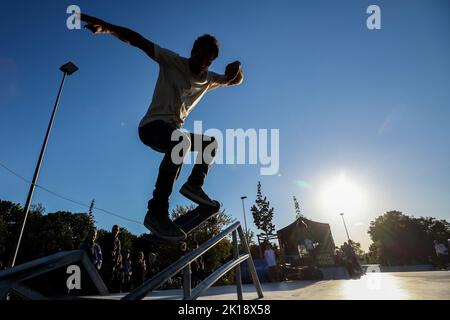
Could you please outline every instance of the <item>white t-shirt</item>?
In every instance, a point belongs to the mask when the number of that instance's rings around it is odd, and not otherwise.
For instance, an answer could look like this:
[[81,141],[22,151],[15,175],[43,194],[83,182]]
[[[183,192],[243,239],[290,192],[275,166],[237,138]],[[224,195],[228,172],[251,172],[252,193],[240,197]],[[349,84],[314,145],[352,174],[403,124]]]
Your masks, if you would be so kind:
[[204,72],[198,76],[194,75],[190,69],[188,59],[173,52],[155,45],[154,48],[155,60],[160,66],[159,74],[153,95],[152,101],[147,112],[140,122],[139,127],[143,126],[154,120],[162,120],[171,124],[178,128],[183,124],[185,119],[198,103],[204,94],[208,91],[227,84],[225,77],[216,73],[208,71]]
[[264,255],[267,265],[270,267],[276,266],[276,259],[274,251],[271,249],[266,249],[264,253]]
[[448,251],[446,247],[441,243],[435,245],[435,249],[437,254],[446,255],[448,255]]
[[314,245],[312,241],[313,240],[307,239],[305,239],[304,244],[305,242],[305,246],[308,251],[310,251],[314,249]]

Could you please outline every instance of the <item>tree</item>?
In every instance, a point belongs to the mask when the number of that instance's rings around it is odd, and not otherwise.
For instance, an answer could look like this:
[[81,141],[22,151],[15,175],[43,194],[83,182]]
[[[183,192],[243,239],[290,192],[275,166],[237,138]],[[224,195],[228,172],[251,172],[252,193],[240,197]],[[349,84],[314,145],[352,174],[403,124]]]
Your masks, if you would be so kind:
[[0,200],[0,215],[3,227],[0,232],[0,236],[4,244],[3,252],[0,252],[0,260],[4,261],[5,266],[10,260],[12,256],[14,248],[14,244],[17,234],[19,226],[21,219],[21,215],[23,211],[22,207],[18,204],[13,203],[9,201]]
[[382,259],[381,258],[380,249],[379,251],[380,245],[381,244],[373,242],[369,247],[368,257],[368,261],[366,261],[370,264],[381,264]]
[[[59,248],[63,248],[65,240],[69,238],[73,240],[75,247],[83,240],[88,230],[94,227],[94,224],[86,213],[75,213],[64,211],[60,211],[53,213],[45,214],[45,208],[40,204],[31,206],[25,227],[16,263],[25,262],[40,257],[44,253],[48,240],[55,240]],[[23,209],[20,205],[7,201],[0,201],[0,219],[6,228],[6,232],[0,231],[0,241],[6,241],[5,250],[0,250],[0,260],[7,261],[11,259],[19,230],[19,228],[23,213]]]
[[253,240],[255,236],[254,231],[250,230],[247,230],[247,234],[246,238],[248,246],[250,246],[254,244],[255,244],[254,240]]
[[303,218],[304,218],[304,216],[301,212],[299,204],[295,196],[293,196],[294,205],[296,214],[296,219]]
[[122,251],[127,250],[132,250],[133,246],[133,244],[135,241],[137,237],[137,236],[129,232],[126,228],[122,227],[121,227],[119,235],[119,238],[121,242],[121,247]]
[[274,229],[275,231],[275,226],[272,222],[273,217],[274,213],[274,207],[270,208],[270,203],[265,196],[262,196],[261,188],[261,184],[262,183],[258,182],[257,189],[257,195],[255,203],[251,208],[251,211],[253,216],[254,222],[257,228],[262,231],[267,241],[268,241],[270,235],[273,235]]
[[[9,201],[0,201],[0,214],[6,228],[5,239],[5,249],[2,256],[0,256],[0,260],[11,262],[12,257],[14,252],[19,230],[23,215],[23,209],[20,204],[16,204]],[[31,260],[36,257],[40,249],[41,240],[34,241],[30,240],[30,233],[36,234],[40,227],[40,220],[45,210],[41,204],[31,206],[28,216],[17,257],[16,264]]]
[[0,262],[2,262],[6,263],[6,261],[2,260],[5,258],[3,258],[6,252],[6,247],[8,243],[7,244],[8,236],[8,230],[7,225],[3,220],[3,218],[0,214]]
[[428,217],[415,218],[404,214],[398,211],[390,211],[376,218],[371,224],[368,232],[372,239],[373,243],[370,247],[369,256],[372,259],[377,259],[379,263],[386,265],[401,265],[410,264],[429,263],[436,257],[433,242],[435,240],[446,241],[450,236],[450,224],[446,221]]
[[[367,254],[362,250],[361,245],[359,242],[350,241],[350,245],[352,248],[357,257],[362,258]],[[341,245],[340,250],[343,251],[344,251],[344,245]]]
[[94,198],[91,202],[90,207],[89,205],[88,215],[91,220],[93,224],[95,224],[95,220],[94,216],[93,211],[95,207],[95,200]]
[[[88,230],[94,227],[94,223],[89,213],[74,213],[66,211],[59,211],[44,215],[45,210],[42,205],[34,206],[30,210],[17,262],[25,262],[39,257],[45,253],[45,248],[48,240],[56,240],[58,249],[62,247],[68,237],[72,238],[76,247],[83,241]],[[132,234],[125,228],[121,228],[120,237],[123,250],[131,249],[134,254],[142,250],[148,259],[149,252],[156,253],[158,266],[161,270],[180,258],[181,252],[178,244],[166,242],[151,242],[142,235],[138,237]],[[5,265],[10,258],[20,222],[23,209],[19,204],[0,200],[0,259]],[[219,233],[227,226],[234,221],[231,216],[222,211],[212,217],[194,232],[190,234],[187,240],[188,250],[192,250]],[[205,263],[205,272],[208,274],[227,262],[232,254],[232,244],[229,238],[225,238],[202,256]],[[194,207],[179,206],[171,213],[172,219],[185,214]],[[110,235],[110,231],[98,230],[98,243],[103,247],[106,237]],[[233,270],[220,279],[219,284],[229,284],[234,282]]]

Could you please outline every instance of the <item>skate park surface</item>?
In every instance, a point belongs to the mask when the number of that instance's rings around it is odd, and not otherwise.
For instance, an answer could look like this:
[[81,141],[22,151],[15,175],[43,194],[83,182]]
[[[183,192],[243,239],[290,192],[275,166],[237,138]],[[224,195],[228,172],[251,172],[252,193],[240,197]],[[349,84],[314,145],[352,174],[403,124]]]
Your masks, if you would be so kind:
[[[450,300],[450,271],[423,271],[421,272],[391,272],[369,273],[358,279],[326,280],[318,281],[288,281],[272,283],[262,283],[264,295],[263,300]],[[205,294],[201,296],[198,300],[237,300],[236,286],[215,286],[208,289]],[[143,300],[181,300],[182,290],[157,290],[148,294]],[[256,300],[257,296],[253,284],[243,284],[243,300]],[[108,299],[119,300],[124,294],[92,297],[98,299]]]

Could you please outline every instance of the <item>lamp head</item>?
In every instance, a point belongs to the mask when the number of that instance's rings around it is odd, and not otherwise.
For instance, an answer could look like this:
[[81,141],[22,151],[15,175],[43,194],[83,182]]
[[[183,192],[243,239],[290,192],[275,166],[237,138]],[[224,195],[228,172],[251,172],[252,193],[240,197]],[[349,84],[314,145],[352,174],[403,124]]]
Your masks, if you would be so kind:
[[68,75],[70,75],[74,73],[79,70],[79,68],[71,62],[69,62],[60,67],[60,70]]

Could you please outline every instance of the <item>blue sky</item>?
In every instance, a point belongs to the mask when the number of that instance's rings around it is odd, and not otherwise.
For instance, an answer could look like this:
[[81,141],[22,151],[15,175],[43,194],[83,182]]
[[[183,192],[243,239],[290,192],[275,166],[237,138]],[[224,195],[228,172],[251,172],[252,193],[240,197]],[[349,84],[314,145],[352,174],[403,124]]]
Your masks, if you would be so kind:
[[[97,206],[139,221],[143,219],[162,156],[145,147],[137,137],[137,125],[150,103],[159,66],[138,50],[106,35],[95,36],[84,30],[68,30],[66,8],[75,3],[85,12],[113,23],[131,28],[160,45],[187,57],[196,37],[205,33],[215,34],[221,44],[221,53],[210,69],[221,73],[227,64],[238,59],[244,64],[245,82],[239,87],[219,89],[206,95],[186,121],[185,129],[192,129],[194,120],[202,120],[204,128],[280,129],[280,170],[277,176],[260,176],[258,165],[218,165],[211,170],[205,188],[211,196],[222,201],[227,212],[242,221],[241,195],[246,195],[247,220],[251,221],[249,209],[255,198],[257,181],[262,181],[263,191],[275,208],[274,224],[281,229],[295,218],[292,195],[299,199],[303,213],[309,218],[330,224],[337,244],[346,240],[339,209],[332,206],[322,192],[344,172],[347,182],[363,200],[345,211],[350,236],[367,248],[370,242],[367,233],[369,222],[382,213],[394,209],[416,216],[431,216],[450,220],[450,153],[448,139],[450,132],[450,6],[447,0],[419,1],[230,1],[212,4],[206,1],[166,1],[155,4],[149,1],[42,1],[38,4],[27,1],[2,2],[0,10],[0,142],[0,162],[31,180],[61,76],[58,67],[70,59],[81,69],[67,80],[38,183],[50,189],[86,203],[95,197]],[[28,190],[28,185],[0,167],[0,198],[24,204]],[[49,213],[57,210],[86,211],[84,208],[37,189],[32,203],[42,203]],[[100,227],[108,228],[117,222],[138,234],[146,231],[143,226],[118,219],[97,211],[96,218]],[[380,5],[382,30],[368,30],[366,8],[372,4]],[[188,175],[191,167],[186,165],[171,199],[172,205],[189,203],[177,191]]]

